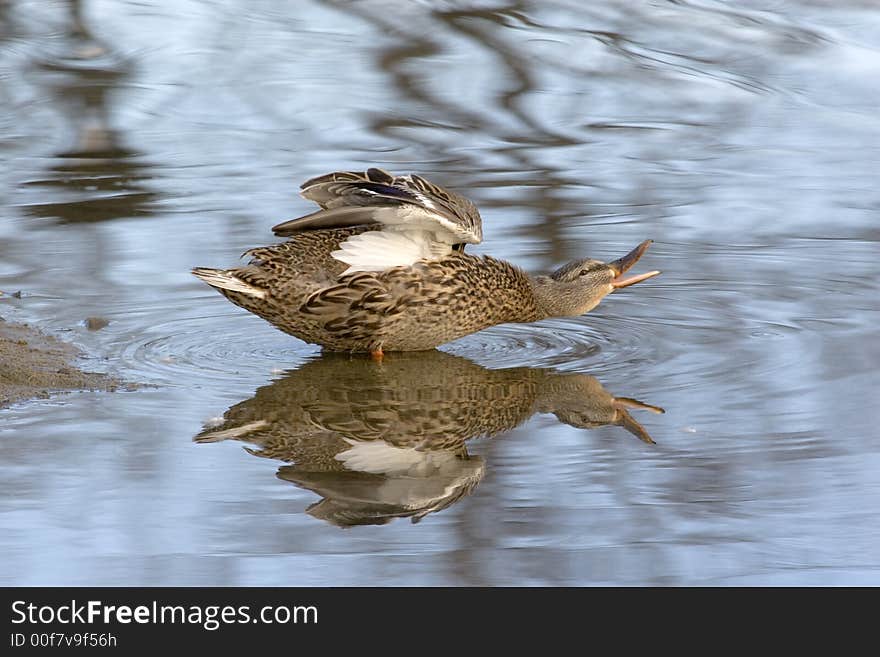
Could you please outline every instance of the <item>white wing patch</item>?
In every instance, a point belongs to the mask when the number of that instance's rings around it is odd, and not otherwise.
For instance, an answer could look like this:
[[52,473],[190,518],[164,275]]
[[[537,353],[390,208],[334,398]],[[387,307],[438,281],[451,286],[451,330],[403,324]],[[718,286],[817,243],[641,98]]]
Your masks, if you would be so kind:
[[382,440],[360,441],[345,439],[352,447],[337,454],[334,458],[341,462],[350,470],[392,476],[429,476],[457,458],[452,453],[445,451],[419,451],[409,448],[396,447]]
[[380,208],[374,211],[373,218],[391,229],[414,230],[422,230],[435,233],[443,241],[447,241],[451,244],[460,242],[473,243],[479,242],[471,232],[437,212],[430,210],[435,205],[426,196],[423,200],[420,194],[419,198],[429,207],[421,207],[413,205],[408,205],[396,207]]
[[422,258],[435,259],[440,258],[452,252],[451,244],[437,240],[435,233],[422,230],[385,230],[365,232],[351,237],[339,245],[339,249],[330,253],[334,258],[349,265],[344,275],[359,271],[383,271],[393,267],[411,265]]

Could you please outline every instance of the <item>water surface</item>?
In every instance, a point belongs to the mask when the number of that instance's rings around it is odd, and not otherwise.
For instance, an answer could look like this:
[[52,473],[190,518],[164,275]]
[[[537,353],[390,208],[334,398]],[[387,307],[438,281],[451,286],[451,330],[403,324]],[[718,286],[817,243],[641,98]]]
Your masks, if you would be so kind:
[[[17,2],[0,3],[0,290],[23,290],[22,299],[0,297],[0,317],[32,323],[85,349],[84,367],[145,385],[132,392],[66,394],[0,410],[0,581],[6,584],[379,585],[597,585],[880,584],[880,412],[876,403],[880,357],[880,186],[880,10],[864,2],[421,2],[176,2]],[[542,272],[579,257],[618,258],[645,238],[656,240],[640,265],[664,275],[616,294],[586,317],[497,327],[447,345],[439,352],[373,361],[328,357],[235,307],[187,273],[192,266],[232,266],[244,249],[273,242],[269,226],[311,210],[295,193],[301,180],[329,171],[373,166],[418,173],[470,196],[482,210],[485,242],[475,249]],[[86,328],[87,316],[110,320],[100,331]]]

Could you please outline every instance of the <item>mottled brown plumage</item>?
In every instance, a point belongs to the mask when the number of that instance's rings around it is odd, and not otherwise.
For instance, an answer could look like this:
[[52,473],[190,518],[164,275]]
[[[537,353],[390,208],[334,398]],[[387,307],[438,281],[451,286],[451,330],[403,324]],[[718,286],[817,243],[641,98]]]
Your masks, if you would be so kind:
[[[304,194],[323,208],[312,215],[277,226],[275,230],[291,238],[285,243],[250,250],[248,266],[226,270],[195,268],[193,273],[225,295],[231,301],[268,321],[281,330],[331,351],[423,351],[499,323],[531,322],[547,317],[579,315],[589,311],[614,289],[636,283],[660,272],[653,272],[625,279],[620,276],[641,256],[650,242],[645,242],[622,259],[609,263],[586,259],[570,263],[549,276],[530,276],[510,263],[487,256],[475,257],[453,248],[452,241],[478,241],[481,234],[479,215],[471,203],[416,176],[397,177],[373,168],[365,174],[340,172],[306,182]],[[402,260],[407,264],[386,267],[375,261],[386,244],[394,262]],[[382,209],[375,220],[360,211]],[[419,191],[414,200],[404,195]],[[357,221],[369,221],[366,225],[350,225]]]

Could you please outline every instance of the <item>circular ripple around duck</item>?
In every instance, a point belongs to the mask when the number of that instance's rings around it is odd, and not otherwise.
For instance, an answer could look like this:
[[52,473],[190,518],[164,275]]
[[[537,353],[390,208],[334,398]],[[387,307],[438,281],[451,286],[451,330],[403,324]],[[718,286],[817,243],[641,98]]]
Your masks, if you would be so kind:
[[473,359],[483,365],[495,368],[526,366],[551,367],[562,370],[588,371],[593,373],[627,367],[657,360],[662,352],[658,340],[649,329],[637,322],[602,316],[592,315],[588,318],[580,318],[548,320],[535,324],[509,324],[495,327],[462,339],[443,348],[445,351]]
[[254,317],[235,312],[195,318],[183,317],[153,325],[136,336],[129,335],[121,347],[120,358],[122,366],[139,377],[154,383],[186,385],[205,383],[210,380],[227,380],[231,377],[263,379],[269,374],[296,367],[320,351],[317,347],[303,343],[255,320]]

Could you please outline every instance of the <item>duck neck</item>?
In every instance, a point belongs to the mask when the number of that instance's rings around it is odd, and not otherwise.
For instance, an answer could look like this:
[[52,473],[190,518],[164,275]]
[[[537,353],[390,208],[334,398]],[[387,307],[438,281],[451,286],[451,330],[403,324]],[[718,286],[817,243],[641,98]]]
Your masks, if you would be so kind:
[[542,275],[530,277],[536,307],[539,314],[538,319],[566,316],[570,314],[571,294],[574,290],[569,290],[566,284],[555,280],[549,276]]

